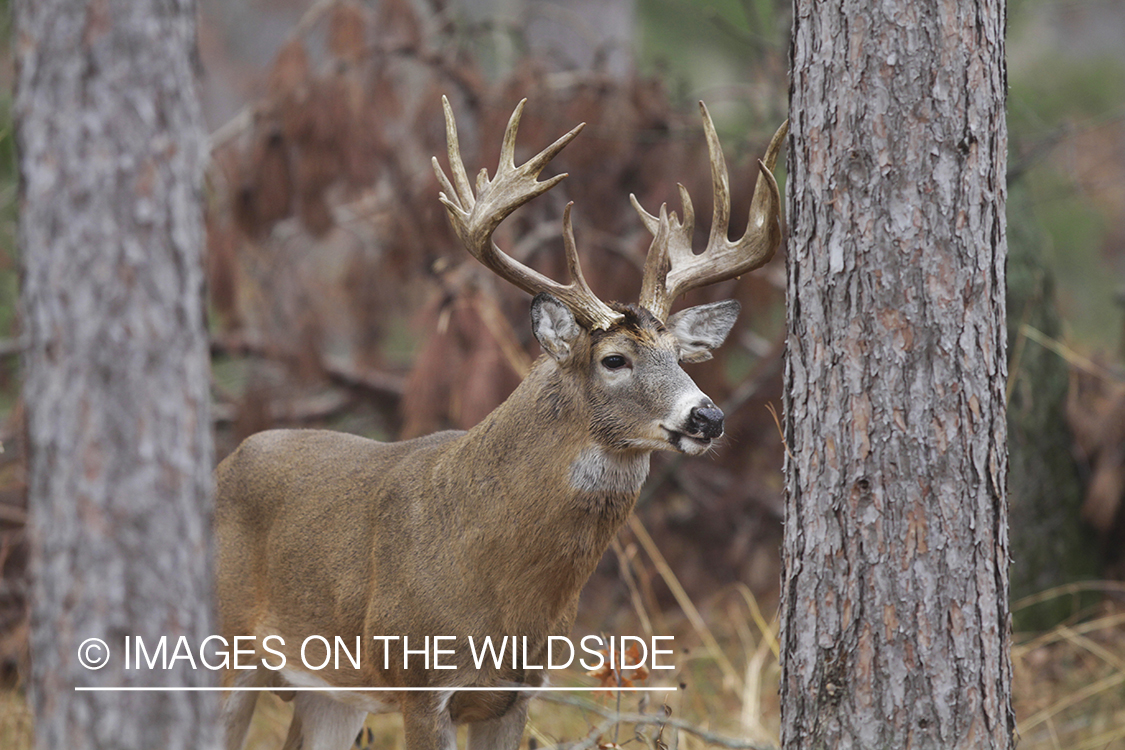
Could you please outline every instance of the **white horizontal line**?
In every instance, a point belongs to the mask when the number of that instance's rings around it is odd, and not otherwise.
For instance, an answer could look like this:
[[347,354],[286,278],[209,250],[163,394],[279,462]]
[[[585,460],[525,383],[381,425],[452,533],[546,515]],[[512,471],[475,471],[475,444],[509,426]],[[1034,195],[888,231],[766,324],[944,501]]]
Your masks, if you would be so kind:
[[87,692],[114,691],[123,692],[263,692],[267,691],[338,692],[469,692],[473,691],[488,692],[572,692],[581,691],[666,692],[677,691],[678,687],[482,687],[478,686],[438,688],[424,687],[267,687],[160,687],[153,686],[91,687],[75,686],[74,691]]

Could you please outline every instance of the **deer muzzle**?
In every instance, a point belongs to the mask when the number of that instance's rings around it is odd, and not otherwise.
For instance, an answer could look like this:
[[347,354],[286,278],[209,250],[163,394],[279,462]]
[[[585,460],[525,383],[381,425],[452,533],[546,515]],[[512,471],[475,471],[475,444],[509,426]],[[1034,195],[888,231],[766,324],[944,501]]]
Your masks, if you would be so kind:
[[722,436],[724,431],[724,414],[715,404],[708,404],[696,407],[691,410],[686,427],[687,434],[691,436],[699,436],[708,441]]

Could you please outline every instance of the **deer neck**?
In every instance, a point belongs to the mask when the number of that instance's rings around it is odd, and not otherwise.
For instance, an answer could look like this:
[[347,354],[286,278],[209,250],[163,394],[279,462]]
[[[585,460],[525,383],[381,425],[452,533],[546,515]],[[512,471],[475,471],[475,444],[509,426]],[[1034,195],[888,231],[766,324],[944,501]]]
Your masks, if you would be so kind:
[[578,593],[612,539],[633,508],[649,469],[650,451],[617,452],[597,443],[583,394],[568,387],[553,360],[541,359],[509,399],[464,436],[462,448],[469,454],[459,459],[461,466],[473,466],[472,485],[490,489],[477,497],[482,506],[476,523],[486,525],[494,553],[504,550],[532,565],[516,571],[527,590],[542,586],[557,593],[560,607]]
[[[476,453],[474,465],[487,466],[502,476],[535,480],[525,486],[536,496],[555,500],[562,504],[589,502],[596,507],[620,497],[628,498],[630,509],[648,475],[651,450],[614,451],[598,442],[586,399],[576,386],[568,385],[555,362],[545,357],[538,361],[526,378],[510,397],[467,435],[465,442]],[[524,491],[507,493],[520,506],[526,501]]]

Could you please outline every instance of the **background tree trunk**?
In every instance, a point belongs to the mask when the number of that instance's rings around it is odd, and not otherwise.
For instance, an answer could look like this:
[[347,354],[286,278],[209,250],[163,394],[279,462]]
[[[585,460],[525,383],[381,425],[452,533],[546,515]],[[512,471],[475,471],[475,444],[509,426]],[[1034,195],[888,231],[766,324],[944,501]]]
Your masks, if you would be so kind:
[[634,70],[632,47],[636,29],[636,1],[632,0],[461,0],[457,3],[474,23],[495,24],[494,33],[488,37],[483,53],[506,74],[509,67],[517,62],[520,44],[524,44],[563,69],[598,70],[620,78],[630,75]]
[[[1066,405],[1070,373],[1068,363],[1056,353],[1027,338],[1019,329],[1025,324],[1055,339],[1062,337],[1063,323],[1057,310],[1054,279],[1035,245],[1034,232],[1023,230],[1022,252],[1015,251],[1015,237],[1010,237],[1011,252],[1008,267],[1008,341],[1011,346],[1008,409],[1010,545],[1012,559],[1018,563],[1011,570],[1011,598],[1013,602],[1074,581],[1097,579],[1100,559],[1098,540],[1090,527],[1081,520],[1083,492],[1075,460],[1075,438],[1067,422]],[[1016,631],[1050,629],[1095,601],[1094,591],[1070,596],[1058,596],[1012,612]],[[1013,225],[1010,234],[1018,236],[1023,228]]]
[[[31,693],[39,748],[193,748],[218,746],[217,698],[214,694],[75,692],[75,686],[188,686],[213,684],[213,673],[178,660],[172,670],[124,670],[123,638],[142,635],[152,648],[160,637],[186,635],[194,645],[213,630],[210,541],[212,442],[210,431],[208,357],[203,304],[201,178],[206,152],[194,83],[195,9],[191,0],[22,0],[16,5],[17,110],[22,195],[20,234],[24,271],[22,298],[26,342],[25,375],[29,449],[29,528],[33,552]],[[111,651],[107,667],[94,672],[78,664],[79,644],[91,637],[103,639]]]
[[788,292],[789,296],[785,431],[792,457],[788,462],[782,610],[782,743],[784,748],[1011,748],[1006,478],[1005,191],[1006,151],[1003,0],[940,4],[900,1],[830,4],[796,0],[791,55]]

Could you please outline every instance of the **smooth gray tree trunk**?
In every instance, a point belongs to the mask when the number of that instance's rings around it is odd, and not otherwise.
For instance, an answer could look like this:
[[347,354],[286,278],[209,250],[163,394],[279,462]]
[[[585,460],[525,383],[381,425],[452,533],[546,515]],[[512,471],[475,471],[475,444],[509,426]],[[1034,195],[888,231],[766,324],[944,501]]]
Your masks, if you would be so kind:
[[782,746],[788,750],[868,748],[1011,748],[1014,729],[1010,690],[1006,477],[1005,190],[1006,152],[1004,0],[975,0],[942,4],[901,0],[831,3],[796,0],[791,51],[787,368],[785,432],[789,449],[782,596]]
[[490,35],[485,53],[503,71],[518,61],[518,51],[511,33],[516,30],[524,37],[519,41],[537,50],[539,54],[565,69],[599,70],[623,78],[633,72],[632,41],[635,35],[637,14],[635,0],[459,0],[457,4],[472,23],[494,23],[496,34]]
[[[16,100],[21,194],[19,233],[23,265],[22,310],[26,352],[24,366],[29,448],[29,536],[33,547],[30,688],[38,749],[115,748],[144,750],[217,747],[219,740],[216,694],[176,692],[76,692],[78,686],[198,686],[215,684],[214,673],[177,659],[172,669],[124,670],[124,637],[141,635],[152,650],[165,635],[169,654],[181,634],[196,645],[213,630],[210,531],[212,450],[203,287],[201,179],[206,151],[194,80],[195,6],[190,0],[19,0],[14,39],[18,65]],[[87,638],[102,638],[110,650],[108,665],[94,672],[78,663],[79,647]],[[85,654],[93,661],[105,654],[86,645]]]

